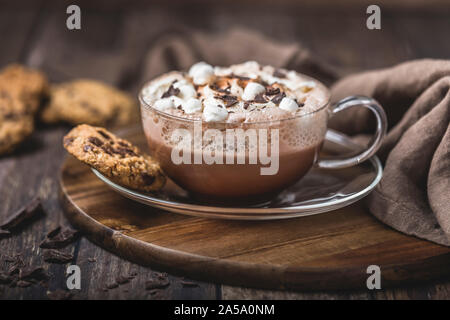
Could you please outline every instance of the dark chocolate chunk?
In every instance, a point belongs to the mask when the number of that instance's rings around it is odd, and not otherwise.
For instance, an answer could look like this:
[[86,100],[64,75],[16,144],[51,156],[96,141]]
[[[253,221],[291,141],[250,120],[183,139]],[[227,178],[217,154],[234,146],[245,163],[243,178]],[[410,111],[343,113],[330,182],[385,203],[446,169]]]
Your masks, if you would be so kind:
[[20,254],[19,254],[11,258],[10,260],[7,260],[7,262],[11,262],[11,264],[8,268],[7,271],[10,276],[14,276],[19,274],[21,268],[25,266],[25,264]]
[[61,264],[67,263],[72,261],[74,257],[72,253],[68,253],[54,249],[47,249],[49,250],[44,250],[43,256],[45,262]]
[[168,90],[164,93],[163,94],[161,97],[162,98],[166,98],[171,96],[175,96],[179,94],[180,90],[178,88],[174,88],[174,87],[175,86],[171,85]]
[[166,287],[169,286],[170,283],[167,277],[165,278],[154,278],[147,280],[145,284],[145,288],[146,290],[161,289]]
[[257,95],[256,95],[253,101],[253,102],[258,103],[266,103],[267,101],[265,97],[264,97],[262,93],[261,93]]
[[155,182],[155,177],[149,175],[145,173],[141,174],[141,176],[143,180],[145,185],[149,185],[153,184],[154,180]]
[[224,95],[215,96],[215,98],[223,100],[226,104],[225,107],[227,108],[232,106],[238,102],[237,96],[231,95],[226,94]]
[[218,91],[220,89],[218,85],[215,83],[213,83],[209,85],[209,88],[214,91]]
[[120,275],[116,278],[116,282],[119,284],[124,284],[130,282],[130,278],[127,276]]
[[30,282],[38,282],[42,281],[47,282],[50,278],[50,277],[44,269],[45,268],[39,267],[30,267],[21,269],[20,268],[19,279],[22,280]]
[[106,285],[106,288],[109,289],[113,289],[118,287],[120,285],[116,282],[112,282],[114,283],[110,283]]
[[74,138],[72,137],[65,137],[63,141],[64,146],[66,146],[66,147],[71,145],[74,140]]
[[160,296],[161,290],[157,289],[154,289],[149,291],[150,295],[156,298],[158,298],[159,294]]
[[91,145],[90,145],[85,145],[83,146],[83,150],[84,152],[88,152],[94,149],[93,148]]
[[47,237],[50,238],[51,238],[58,234],[61,230],[61,226],[58,226],[54,228],[49,232],[47,233]]
[[221,93],[230,94],[231,90],[231,88],[232,87],[228,86],[227,87],[223,89],[219,88],[218,92],[219,91]]
[[225,107],[230,107],[235,104],[239,102],[238,101],[237,99],[228,99],[224,101],[228,102],[227,103]]
[[36,218],[42,217],[45,213],[43,209],[39,198],[36,197],[26,205],[14,213],[5,221],[0,224],[0,229],[11,231],[19,228],[23,226],[28,222]]
[[275,69],[273,73],[273,76],[279,78],[284,78],[286,77],[286,73],[279,69]]
[[119,154],[123,157],[127,156],[125,155],[137,156],[135,152],[127,148],[117,147],[119,148],[113,149],[113,151],[114,153]]
[[117,143],[123,147],[130,147],[130,143],[129,145],[128,143],[124,141],[120,141]]
[[247,110],[249,106],[249,103],[245,102],[243,106],[244,109]]
[[51,291],[47,291],[47,297],[51,300],[68,300],[72,297],[72,293],[66,290],[65,290],[57,289],[59,290]]
[[106,152],[107,154],[112,155],[116,152],[115,151],[114,148],[109,145],[103,145],[102,148],[102,150]]
[[41,248],[50,249],[59,249],[64,247],[73,242],[79,237],[80,233],[79,231],[68,228],[67,228],[50,237],[47,236],[41,243],[40,246]]
[[90,137],[89,136],[88,141],[98,147],[101,147],[104,143],[99,138],[95,137]]
[[211,88],[211,89],[220,93],[229,94],[230,92],[231,87],[229,85],[225,88],[221,88],[216,84],[212,84],[208,86]]
[[101,130],[97,130],[97,132],[105,138],[109,140],[111,140],[111,138],[108,134]]
[[274,96],[271,101],[275,104],[278,105],[279,105],[283,98],[286,96],[284,92],[280,93]]
[[266,93],[264,93],[268,96],[275,95],[280,93],[280,89],[276,87],[275,88],[269,87],[267,88],[266,89]]

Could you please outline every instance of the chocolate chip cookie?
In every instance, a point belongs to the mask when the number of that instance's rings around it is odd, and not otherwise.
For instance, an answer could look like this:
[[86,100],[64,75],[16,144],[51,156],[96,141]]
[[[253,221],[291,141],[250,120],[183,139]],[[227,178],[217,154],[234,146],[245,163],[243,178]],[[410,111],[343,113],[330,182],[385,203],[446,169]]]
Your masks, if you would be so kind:
[[145,191],[157,191],[163,187],[166,179],[158,163],[148,155],[141,153],[139,149],[126,140],[119,138],[105,129],[100,127],[94,127],[89,125],[83,124],[72,129],[63,139],[63,144],[67,151],[81,161],[93,167],[116,183],[134,189]]
[[0,72],[0,154],[8,153],[12,151],[26,138],[33,132],[34,126],[34,115],[41,104],[48,94],[48,83],[44,74],[38,71],[16,64],[12,64],[4,68]]
[[18,64],[12,64],[7,66],[0,71],[0,93],[6,93],[14,99],[20,100],[24,105],[28,113],[35,113],[38,109],[42,101],[47,98],[49,90],[48,82],[46,77],[42,72],[28,68]]
[[34,119],[33,115],[22,101],[13,97],[6,92],[0,91],[0,154],[8,153],[12,151],[26,138],[33,132],[34,126]]
[[51,99],[49,104],[43,111],[41,117],[44,122],[49,123],[53,123],[61,121],[73,124],[79,124],[84,123],[92,125],[121,125],[129,123],[133,119],[137,119],[137,107],[135,102],[130,96],[123,92],[100,82],[86,79],[80,79],[69,82],[56,85],[51,88]]

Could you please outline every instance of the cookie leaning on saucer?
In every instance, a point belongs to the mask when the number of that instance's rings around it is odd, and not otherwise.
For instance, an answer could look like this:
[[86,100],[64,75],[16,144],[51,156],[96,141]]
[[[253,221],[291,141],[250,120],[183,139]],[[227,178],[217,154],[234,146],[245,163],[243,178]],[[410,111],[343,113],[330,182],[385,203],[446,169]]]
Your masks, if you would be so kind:
[[50,102],[41,115],[41,119],[47,123],[55,123],[61,121],[76,125],[83,123],[93,125],[121,125],[129,123],[138,114],[137,110],[137,106],[133,99],[127,94],[119,90],[98,81],[86,79],[80,79],[55,85],[51,89],[51,93]]
[[134,189],[145,191],[156,191],[160,189],[164,186],[166,179],[158,163],[148,155],[141,153],[139,149],[126,140],[119,138],[105,129],[100,127],[95,127],[83,124],[72,129],[63,139],[63,144],[67,151],[81,161],[93,167],[116,183]]

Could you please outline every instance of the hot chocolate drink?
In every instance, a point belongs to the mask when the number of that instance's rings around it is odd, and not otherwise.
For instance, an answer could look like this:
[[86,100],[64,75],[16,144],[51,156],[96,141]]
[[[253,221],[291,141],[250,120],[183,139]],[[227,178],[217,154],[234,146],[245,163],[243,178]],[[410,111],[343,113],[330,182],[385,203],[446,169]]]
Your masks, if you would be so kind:
[[214,67],[202,62],[192,66],[188,72],[171,72],[161,76],[145,85],[140,94],[143,126],[152,156],[159,160],[163,169],[177,184],[194,193],[217,197],[245,197],[276,192],[292,184],[305,175],[315,161],[327,129],[329,91],[319,82],[296,72],[267,66],[262,66],[255,62],[248,62],[228,67]]

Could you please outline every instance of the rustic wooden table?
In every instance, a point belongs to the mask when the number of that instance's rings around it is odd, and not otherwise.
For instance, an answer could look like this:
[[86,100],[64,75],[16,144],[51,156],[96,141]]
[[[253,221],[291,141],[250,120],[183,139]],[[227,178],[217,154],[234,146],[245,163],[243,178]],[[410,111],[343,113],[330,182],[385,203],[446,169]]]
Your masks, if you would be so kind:
[[[260,7],[245,5],[238,8],[231,5],[201,6],[179,5],[175,8],[159,6],[126,8],[118,6],[106,6],[109,10],[82,8],[82,31],[68,31],[65,26],[65,6],[36,0],[25,8],[14,8],[14,4],[3,4],[0,13],[0,37],[3,45],[0,54],[0,66],[16,61],[45,70],[53,82],[79,77],[91,77],[109,82],[135,93],[141,81],[139,71],[140,63],[156,36],[170,25],[178,25],[214,31],[222,31],[233,25],[241,25],[256,29],[284,41],[298,41],[308,47],[322,59],[337,67],[343,74],[364,69],[388,66],[409,59],[429,57],[447,59],[450,55],[450,42],[446,41],[450,27],[449,13],[444,11],[423,13],[418,11],[382,10],[382,30],[370,31],[365,28],[365,7],[350,10],[312,9],[304,10],[296,6],[284,7],[267,5]],[[268,299],[450,299],[450,282],[445,278],[433,283],[418,284],[410,287],[386,289],[377,291],[298,293],[266,291],[204,283],[193,286],[183,285],[183,278],[169,275],[171,285],[165,289],[152,292],[145,290],[144,284],[153,271],[126,261],[81,238],[69,247],[74,254],[74,262],[82,269],[81,290],[74,294],[75,299],[237,299],[245,298]],[[37,195],[41,197],[47,213],[46,217],[37,221],[18,234],[0,241],[0,254],[9,255],[20,253],[28,265],[44,265],[52,275],[49,285],[50,290],[65,288],[65,265],[43,264],[39,243],[55,224],[67,224],[58,200],[58,173],[65,154],[61,144],[61,138],[68,127],[38,128],[37,133],[13,156],[0,158],[0,220]],[[13,299],[39,299],[47,297],[45,288],[35,285],[27,288],[0,286],[0,298]],[[125,274],[132,271],[137,271],[137,277],[128,284],[109,290],[102,290],[118,274]]]

